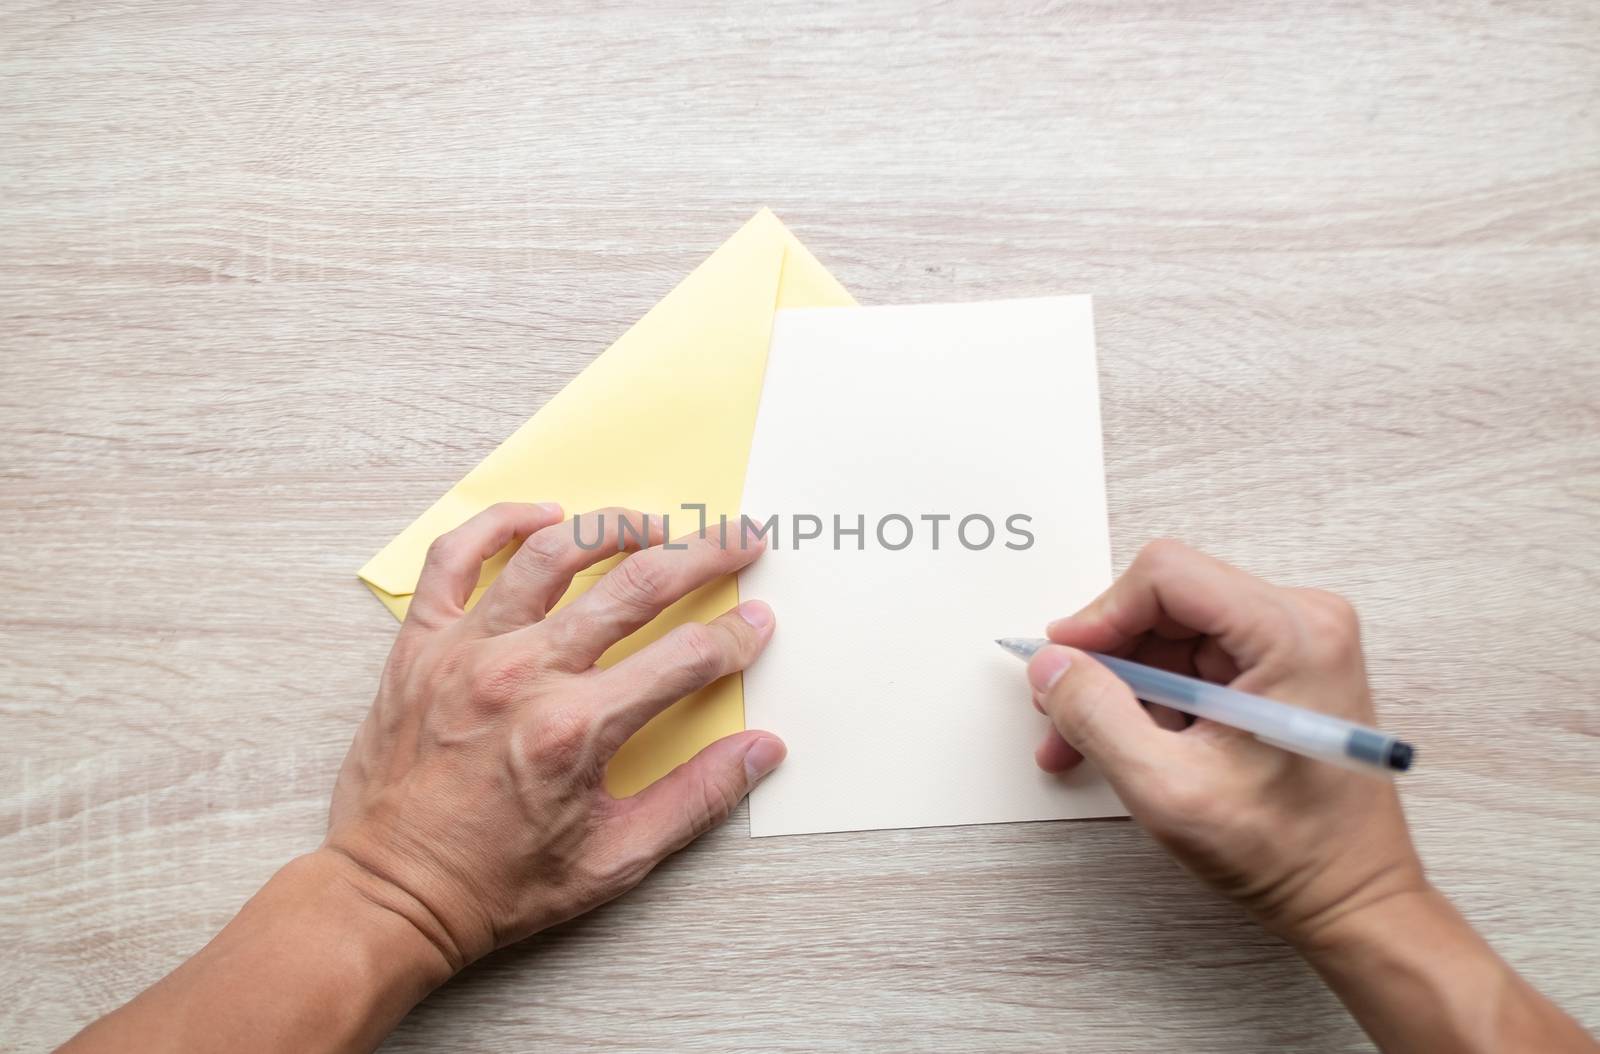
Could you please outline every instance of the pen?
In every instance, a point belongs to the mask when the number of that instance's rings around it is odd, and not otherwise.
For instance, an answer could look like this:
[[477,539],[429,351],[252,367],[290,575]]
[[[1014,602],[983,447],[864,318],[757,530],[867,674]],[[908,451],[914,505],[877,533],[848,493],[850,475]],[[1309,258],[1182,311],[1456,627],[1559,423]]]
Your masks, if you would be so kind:
[[[1391,773],[1410,769],[1415,752],[1413,747],[1393,735],[1342,719],[1108,655],[1087,652],[1127,684],[1138,698],[1252,733],[1257,739],[1291,752],[1345,766]],[[1004,638],[995,643],[1026,661],[1050,641],[1042,639]]]

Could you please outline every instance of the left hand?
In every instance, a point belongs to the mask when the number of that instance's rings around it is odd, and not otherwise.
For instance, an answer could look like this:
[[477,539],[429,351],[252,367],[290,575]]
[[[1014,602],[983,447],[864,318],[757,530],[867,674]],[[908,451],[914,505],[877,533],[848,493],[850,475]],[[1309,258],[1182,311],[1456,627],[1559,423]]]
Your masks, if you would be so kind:
[[[614,509],[583,516],[582,538],[603,537],[595,549],[576,545],[575,526],[554,506],[501,504],[478,515],[433,544],[368,717],[359,730],[336,784],[325,848],[358,866],[365,895],[408,918],[454,971],[490,951],[595,907],[633,887],[662,859],[723,820],[754,783],[783,760],[784,746],[771,734],[752,730],[720,739],[651,787],[628,799],[612,799],[600,784],[609,757],[642,725],[681,697],[752,663],[773,634],[773,613],[759,601],[747,602],[710,623],[683,625],[608,670],[594,667],[603,652],[689,592],[752,562],[763,551],[760,542],[719,544],[716,531],[683,540],[686,550],[663,550],[659,517],[631,535],[647,537],[651,547],[633,553],[572,604],[550,614],[576,573],[627,547],[620,522],[643,525],[644,514]],[[465,610],[485,559],[518,540],[521,546],[472,611]]]

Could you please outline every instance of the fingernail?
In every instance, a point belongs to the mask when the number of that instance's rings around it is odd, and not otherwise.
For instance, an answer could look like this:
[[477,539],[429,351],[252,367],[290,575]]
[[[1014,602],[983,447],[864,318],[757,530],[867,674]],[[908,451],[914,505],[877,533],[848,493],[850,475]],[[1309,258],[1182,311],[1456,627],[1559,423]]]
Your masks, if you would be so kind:
[[770,607],[762,601],[756,600],[751,600],[740,604],[737,609],[740,616],[749,624],[759,630],[764,630],[772,626],[774,622],[774,616]]
[[749,783],[753,785],[776,768],[786,755],[786,748],[782,742],[774,738],[762,737],[757,739],[745,754],[743,762]]
[[558,517],[562,516],[562,508],[559,503],[551,502],[538,502],[534,507],[547,514]]
[[1052,636],[1059,631],[1067,629],[1076,621],[1073,615],[1052,620],[1046,627],[1046,636]]
[[1066,649],[1055,646],[1047,646],[1038,651],[1028,665],[1028,674],[1031,685],[1040,693],[1047,693],[1071,665],[1071,653]]

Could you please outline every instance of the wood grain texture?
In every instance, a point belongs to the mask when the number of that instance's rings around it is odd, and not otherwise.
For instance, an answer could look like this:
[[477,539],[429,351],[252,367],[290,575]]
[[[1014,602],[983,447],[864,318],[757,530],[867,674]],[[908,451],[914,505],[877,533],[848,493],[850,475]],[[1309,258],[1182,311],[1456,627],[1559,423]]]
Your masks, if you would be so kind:
[[[204,942],[282,861],[319,840],[333,776],[394,631],[352,570],[570,378],[761,204],[770,204],[865,304],[1088,291],[1096,295],[1113,531],[1119,566],[1149,537],[1174,534],[1269,577],[1341,590],[1358,604],[1383,716],[1424,746],[1406,801],[1432,875],[1519,968],[1592,1028],[1600,1025],[1600,710],[1600,300],[1600,10],[1591,3],[977,3],[585,4],[0,0],[0,841],[0,1048],[42,1050],[155,979]],[[390,1050],[1345,1050],[1366,1044],[1307,968],[1193,884],[1128,822],[1058,823],[750,841],[743,811],[620,902],[482,963],[430,999],[391,1040]]]

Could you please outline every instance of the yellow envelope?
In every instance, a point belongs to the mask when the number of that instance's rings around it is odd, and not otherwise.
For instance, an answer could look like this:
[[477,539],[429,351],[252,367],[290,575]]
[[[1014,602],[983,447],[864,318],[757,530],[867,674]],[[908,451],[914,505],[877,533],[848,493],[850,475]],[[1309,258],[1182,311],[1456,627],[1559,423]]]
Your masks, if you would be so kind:
[[[696,529],[699,513],[682,511],[683,504],[704,504],[713,524],[720,514],[737,516],[775,310],[784,307],[853,305],[853,298],[769,211],[764,208],[537,413],[366,564],[358,575],[398,619],[404,617],[430,542],[495,502],[558,501],[569,514],[613,505],[670,515],[675,536]],[[691,695],[656,717],[622,747],[607,772],[607,787],[615,795],[628,795],[651,783],[713,740],[744,728],[741,680],[735,675]],[[738,603],[736,582],[730,577],[695,592],[605,654],[600,665],[612,664],[685,621],[706,621]],[[487,564],[473,599],[492,581],[510,555],[503,552]],[[609,564],[577,578],[562,604],[589,588]]]

